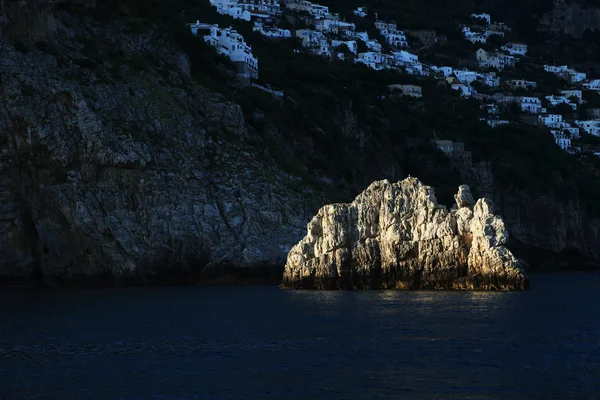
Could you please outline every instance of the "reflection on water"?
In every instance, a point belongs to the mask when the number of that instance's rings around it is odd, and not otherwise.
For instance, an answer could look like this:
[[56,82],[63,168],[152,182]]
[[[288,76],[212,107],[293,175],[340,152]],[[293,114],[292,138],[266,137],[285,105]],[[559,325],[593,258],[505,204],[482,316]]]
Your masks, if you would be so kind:
[[529,292],[365,291],[356,292],[283,291],[273,287],[215,288],[139,288],[98,291],[63,291],[5,290],[0,292],[0,312],[0,398],[137,399],[515,399],[597,399],[600,387],[600,292],[590,280],[600,281],[600,276],[573,276],[531,277],[536,289]]

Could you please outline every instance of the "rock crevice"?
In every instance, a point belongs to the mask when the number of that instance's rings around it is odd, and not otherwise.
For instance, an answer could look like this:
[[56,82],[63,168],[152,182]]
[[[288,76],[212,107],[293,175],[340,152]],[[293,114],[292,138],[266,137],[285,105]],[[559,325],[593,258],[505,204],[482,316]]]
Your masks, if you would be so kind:
[[374,182],[350,204],[335,204],[322,207],[307,226],[307,235],[289,251],[282,286],[291,289],[378,289],[382,288],[499,290],[522,290],[528,288],[528,281],[519,262],[505,246],[508,239],[508,233],[501,218],[495,215],[492,202],[487,199],[474,200],[469,187],[465,185],[460,186],[455,198],[457,204],[450,210],[437,203],[433,189],[412,177],[396,183],[385,180]]

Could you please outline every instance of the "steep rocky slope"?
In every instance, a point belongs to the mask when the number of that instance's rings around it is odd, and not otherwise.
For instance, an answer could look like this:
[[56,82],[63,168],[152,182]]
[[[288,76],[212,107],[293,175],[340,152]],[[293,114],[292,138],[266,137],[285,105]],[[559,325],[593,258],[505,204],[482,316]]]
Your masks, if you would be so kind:
[[[173,274],[198,275],[221,270],[226,266],[283,266],[288,249],[302,237],[307,222],[319,207],[341,197],[348,200],[375,179],[397,180],[409,173],[423,175],[437,169],[439,182],[452,184],[461,178],[443,161],[444,157],[423,145],[393,147],[368,135],[348,108],[330,118],[339,126],[337,140],[328,142],[326,156],[313,139],[281,139],[285,128],[299,134],[303,130],[286,121],[270,122],[268,114],[261,117],[269,128],[259,134],[250,124],[239,105],[190,78],[190,58],[154,24],[132,17],[125,21],[113,19],[100,23],[94,16],[95,1],[1,1],[0,10],[0,281],[42,281],[49,284],[92,279],[123,282]],[[538,249],[552,257],[568,248],[586,256],[592,264],[600,258],[600,236],[597,219],[591,219],[576,195],[569,200],[499,187],[490,177],[491,192],[514,240],[525,256]],[[293,171],[282,166],[295,152],[310,156]],[[313,126],[314,138],[326,138],[333,132]],[[67,7],[76,3],[91,10],[76,15]],[[327,164],[333,177],[321,175],[315,164]],[[417,170],[406,165],[409,157],[417,162]],[[282,160],[274,160],[274,149]]]
[[585,31],[600,31],[600,4],[594,1],[578,0],[553,0],[551,10],[543,15],[539,22],[539,29],[557,34],[563,34],[572,36],[576,38],[581,38]]
[[[135,35],[117,24],[101,27],[90,21],[35,15],[52,21],[52,29],[44,33],[30,33],[35,40],[19,42],[2,40],[0,50],[0,169],[0,276],[27,279],[36,275],[49,282],[84,278],[121,279],[160,273],[163,268],[199,269],[226,264],[246,266],[282,264],[289,247],[295,242],[312,210],[305,199],[318,202],[318,195],[311,196],[295,183],[297,179],[284,173],[271,163],[258,160],[256,150],[243,144],[249,134],[239,107],[191,82],[187,57],[163,41],[157,30]],[[134,63],[146,54],[161,62],[146,71]],[[147,71],[161,70],[163,75]]]

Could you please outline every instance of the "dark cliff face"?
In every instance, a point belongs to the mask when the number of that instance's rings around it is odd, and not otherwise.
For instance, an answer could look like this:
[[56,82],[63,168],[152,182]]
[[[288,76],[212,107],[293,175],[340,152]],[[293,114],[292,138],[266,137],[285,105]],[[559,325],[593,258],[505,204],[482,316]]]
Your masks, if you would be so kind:
[[[441,155],[425,158],[412,149],[373,144],[374,140],[356,124],[355,118],[347,108],[332,118],[340,125],[341,138],[330,152],[340,158],[321,156],[307,143],[283,138],[285,127],[277,127],[260,134],[251,127],[237,104],[201,86],[190,77],[189,58],[151,24],[134,25],[111,21],[100,24],[89,15],[74,15],[60,2],[1,0],[0,18],[0,278],[55,283],[93,278],[116,282],[188,271],[199,275],[229,265],[248,267],[258,265],[283,266],[288,249],[301,238],[311,216],[321,205],[332,202],[332,186],[339,187],[335,199],[349,200],[376,178],[395,180],[410,172],[437,188],[444,184],[455,190],[459,181]],[[599,258],[597,220],[589,219],[577,202],[565,202],[553,197],[538,201],[537,195],[495,188],[495,200],[515,243],[526,249],[541,249],[552,253],[575,248],[588,257]],[[301,177],[286,170],[273,158],[272,147],[277,147],[280,154],[292,154],[301,144],[302,152],[315,152],[311,161],[297,167],[311,176],[315,160],[352,171],[330,179],[322,176]],[[78,6],[93,9],[94,1],[81,1]],[[411,156],[417,163],[405,166]]]
[[570,35],[576,38],[581,38],[586,31],[596,31],[600,30],[600,5],[597,1],[575,0],[553,0],[551,10],[543,14],[540,20],[538,30],[558,34]]
[[596,268],[600,267],[600,219],[596,216],[590,215],[577,199],[565,200],[551,194],[540,194],[535,192],[496,188],[494,199],[498,212],[502,215],[510,234],[510,242],[509,247],[519,256],[527,260],[531,267],[540,270],[579,269]]
[[19,31],[19,20],[5,19],[2,32],[19,40],[0,40],[0,268],[0,277],[26,281],[36,277],[50,283],[91,278],[119,280],[162,274],[166,269],[202,272],[214,266],[233,265],[247,266],[283,264],[287,250],[298,238],[320,194],[307,195],[305,187],[271,163],[263,150],[247,143],[250,136],[239,106],[195,84],[190,78],[188,58],[169,44],[153,26],[147,26],[143,33],[134,33],[117,23],[100,26],[87,17],[75,18],[57,9],[56,13],[38,17],[53,22],[49,33]]

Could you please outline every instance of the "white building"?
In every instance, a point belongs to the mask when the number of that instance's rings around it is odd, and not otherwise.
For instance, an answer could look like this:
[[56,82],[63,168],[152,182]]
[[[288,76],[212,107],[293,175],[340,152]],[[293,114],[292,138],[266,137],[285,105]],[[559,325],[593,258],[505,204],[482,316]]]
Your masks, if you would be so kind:
[[546,111],[542,106],[540,98],[524,96],[516,97],[517,103],[520,107],[521,111],[532,114],[538,114]]
[[308,29],[296,30],[296,37],[300,38],[302,42],[302,46],[307,49],[309,53],[320,56],[331,57],[331,47],[329,42],[325,35],[321,32],[316,31]]
[[368,15],[367,10],[367,8],[363,6],[364,7],[359,7],[355,10],[353,11],[354,15],[356,15],[362,18],[366,17]]
[[459,91],[461,96],[464,97],[471,97],[474,93],[473,89],[468,85],[461,83],[455,83],[451,84],[451,89],[455,91]]
[[545,126],[551,127],[555,127],[557,123],[559,123],[563,122],[563,120],[562,115],[556,114],[549,114],[545,115],[538,115],[538,124]]
[[596,79],[584,84],[583,83],[583,87],[588,90],[600,91],[600,79]]
[[544,69],[547,73],[548,72],[556,74],[563,74],[567,72],[568,68],[569,67],[565,65],[563,66],[558,66],[544,65]]
[[382,33],[387,43],[391,46],[395,48],[404,48],[408,47],[408,44],[406,36],[402,31],[387,31]]
[[485,20],[487,25],[490,25],[491,23],[491,18],[490,14],[485,13],[477,14],[473,13],[472,15],[471,13],[471,18],[480,19],[481,19]]
[[382,53],[383,47],[377,40],[373,39],[369,39],[369,40],[365,42],[367,47],[370,51]]
[[524,56],[527,54],[527,50],[528,50],[527,44],[521,43],[510,42],[500,48],[505,51],[506,51],[511,55],[520,55]]
[[586,80],[587,75],[586,74],[586,73],[576,71],[572,69],[568,69],[566,73],[565,79],[571,84],[580,83]]
[[337,19],[328,18],[324,18],[316,21],[315,25],[315,29],[319,31],[324,32],[338,34],[344,31],[348,32],[353,33],[355,29],[355,24],[337,20]]
[[291,31],[286,29],[276,28],[278,27],[266,27],[259,23],[255,23],[254,28],[253,26],[253,31],[258,32],[267,37],[272,38],[291,38],[292,36]]
[[548,102],[548,103],[551,107],[555,107],[561,104],[566,104],[570,106],[573,110],[577,110],[577,103],[571,103],[571,102],[567,97],[563,96],[558,96],[553,95],[549,96],[544,97]]
[[487,41],[487,36],[485,33],[475,32],[471,31],[470,27],[464,26],[462,28],[462,32],[466,40],[470,41],[472,43],[486,43]]
[[390,23],[382,21],[376,21],[375,25],[385,39],[385,41],[393,47],[398,48],[403,48],[408,47],[408,44],[406,36],[404,32],[397,29],[397,26],[395,22],[390,22]]
[[586,121],[575,120],[575,125],[582,129],[585,132],[592,135],[596,136],[600,136],[600,120],[584,120]]
[[497,36],[504,37],[505,35],[506,34],[502,31],[487,29],[484,33],[484,34],[488,39],[490,36]]
[[340,46],[346,46],[350,52],[351,52],[356,55],[357,54],[358,46],[356,41],[351,40],[347,41],[339,40],[331,40],[331,45],[334,49]]
[[300,12],[306,12],[312,15],[317,19],[324,18],[330,16],[329,9],[328,7],[313,3],[309,1],[303,0],[298,1],[288,2],[286,4],[286,8]]
[[383,70],[386,66],[386,58],[384,54],[373,52],[363,52],[358,54],[355,60],[356,63],[362,63],[373,69],[378,70]]
[[579,139],[579,128],[577,127],[568,126],[563,128],[563,131],[567,133],[571,136],[572,139]]
[[242,36],[232,28],[226,28],[222,29],[215,25],[197,22],[194,24],[188,24],[193,34],[198,35],[202,35],[204,40],[210,45],[216,48],[217,52],[231,58],[229,59],[238,66],[238,76],[254,79],[258,79],[258,60],[252,53],[251,47],[247,45]]
[[580,90],[561,90],[560,93],[563,97],[564,96],[569,99],[573,98],[577,98],[577,102],[582,103],[583,101],[582,91]]
[[249,22],[253,13],[264,13],[270,16],[276,16],[281,14],[280,4],[278,0],[210,0],[210,4],[216,7],[218,12],[221,14],[229,15],[237,19],[243,19]]
[[403,50],[399,50],[401,51],[396,51],[391,53],[394,57],[397,62],[402,64],[406,63],[411,64],[418,63],[419,61],[418,56],[416,55]]
[[551,133],[552,133],[555,139],[556,144],[562,149],[565,150],[569,149],[571,146],[571,138],[568,136],[561,133],[556,133],[552,131]]
[[381,32],[384,31],[395,31],[397,30],[397,26],[396,22],[392,21],[393,22],[386,22],[377,20],[375,23],[376,28]]
[[454,76],[462,83],[469,85],[476,80],[480,75],[480,74],[474,71],[466,70],[468,69],[456,70],[455,68],[454,72]]
[[476,51],[476,59],[478,63],[481,68],[488,68],[493,67],[502,70],[508,67],[514,67],[518,59],[513,56],[500,53],[496,52],[490,54],[481,48]]
[[432,69],[437,72],[441,73],[444,77],[448,77],[452,75],[453,71],[453,68],[448,66],[444,66],[440,67],[432,66]]

